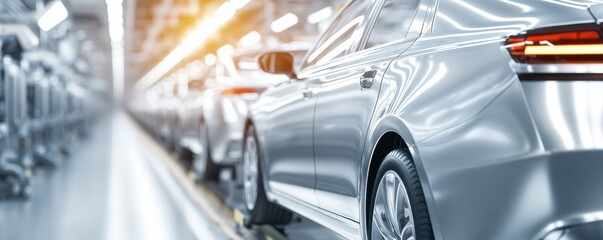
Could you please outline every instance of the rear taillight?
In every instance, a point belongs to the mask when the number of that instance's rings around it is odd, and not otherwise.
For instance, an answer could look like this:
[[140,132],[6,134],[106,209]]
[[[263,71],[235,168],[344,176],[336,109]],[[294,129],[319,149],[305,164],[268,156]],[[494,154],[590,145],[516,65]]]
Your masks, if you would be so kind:
[[554,64],[577,63],[603,63],[603,40],[601,32],[601,27],[593,24],[587,25],[566,26],[554,28],[539,29],[508,37],[505,43],[506,48],[516,62],[530,64]]
[[232,89],[227,89],[222,91],[222,94],[223,96],[238,95],[252,93],[257,93],[257,91],[255,89],[251,88],[230,88]]

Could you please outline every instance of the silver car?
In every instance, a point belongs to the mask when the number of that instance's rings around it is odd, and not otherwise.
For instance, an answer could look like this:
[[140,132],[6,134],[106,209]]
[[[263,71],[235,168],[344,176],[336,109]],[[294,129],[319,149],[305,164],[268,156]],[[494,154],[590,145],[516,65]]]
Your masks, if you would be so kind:
[[[210,179],[214,180],[218,178],[222,166],[232,166],[242,161],[242,144],[243,132],[249,104],[254,103],[261,92],[267,88],[287,80],[286,76],[268,74],[261,71],[256,61],[257,55],[265,51],[265,49],[239,50],[231,57],[221,57],[210,74],[205,83],[207,90],[203,92],[202,112],[199,123],[199,136],[201,148],[194,154],[192,164],[198,180]],[[279,47],[279,50],[286,51],[302,57],[308,49],[304,44],[293,44]]]
[[248,224],[287,223],[292,210],[352,239],[603,239],[603,70],[603,37],[600,23],[603,19],[603,6],[584,1],[526,0],[440,0],[377,0],[350,2],[341,12],[301,63],[294,69],[292,55],[277,52],[267,53],[259,57],[260,66],[267,72],[288,74],[293,80],[264,92],[252,107],[247,121],[244,148],[245,183],[244,196],[249,213]]
[[203,102],[203,92],[205,89],[203,77],[198,79],[192,79],[186,82],[186,96],[181,97],[181,101],[177,108],[177,115],[175,124],[176,134],[175,138],[176,144],[176,151],[186,168],[189,169],[192,165],[192,156],[195,154],[200,154],[202,150],[199,134],[199,120],[201,119]]

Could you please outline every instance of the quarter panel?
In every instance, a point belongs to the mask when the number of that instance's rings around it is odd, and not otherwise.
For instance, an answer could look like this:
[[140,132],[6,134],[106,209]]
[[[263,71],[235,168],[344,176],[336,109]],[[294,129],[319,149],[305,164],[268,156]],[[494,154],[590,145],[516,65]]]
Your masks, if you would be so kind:
[[[500,42],[484,40],[480,43],[462,45],[446,51],[410,51],[393,62],[384,78],[380,100],[382,108],[377,110],[380,115],[392,114],[403,119],[412,133],[415,141],[420,142],[432,135],[467,121],[479,113],[511,84],[517,80],[515,74],[501,55]],[[421,41],[414,44],[410,49],[424,49],[438,42]]]
[[449,239],[530,239],[540,228],[537,220],[546,217],[551,211],[550,195],[545,168],[541,166],[542,162],[531,160],[531,157],[544,152],[543,148],[533,122],[519,82],[516,82],[485,109],[469,121],[435,135],[417,144],[416,147],[421,154],[422,160],[436,205],[435,209],[431,209],[439,222],[444,236]]

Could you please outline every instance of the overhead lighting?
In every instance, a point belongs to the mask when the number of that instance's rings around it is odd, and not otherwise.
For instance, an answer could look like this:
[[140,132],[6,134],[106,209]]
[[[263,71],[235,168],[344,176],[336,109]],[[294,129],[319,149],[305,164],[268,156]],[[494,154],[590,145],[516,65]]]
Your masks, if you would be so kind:
[[287,13],[273,22],[271,24],[271,30],[276,33],[281,32],[293,26],[298,23],[299,19],[298,18],[295,14],[291,13]]
[[199,78],[202,72],[202,62],[198,60],[196,60],[193,62],[188,64],[186,68],[189,76],[191,79],[198,78]]
[[215,11],[212,19],[214,19],[219,23],[223,23],[227,21],[236,13],[236,9],[234,5],[230,2],[225,2]]
[[149,87],[168,72],[176,65],[196,49],[204,44],[208,38],[224,24],[232,18],[236,12],[235,6],[230,2],[224,2],[213,14],[211,17],[199,23],[182,42],[154,67],[148,72],[134,85],[133,90],[140,92]]
[[250,47],[260,42],[261,40],[261,36],[258,32],[254,31],[252,31],[242,37],[239,42],[242,47]]
[[192,67],[197,70],[200,71],[201,71],[203,66],[201,65],[203,64],[200,60],[196,60],[192,63]]
[[204,61],[205,65],[210,66],[211,66],[215,65],[217,60],[215,55],[213,54],[208,54],[204,57]]
[[329,6],[310,14],[307,18],[308,23],[313,24],[315,24],[324,20],[330,17],[333,13],[333,11],[331,7]]
[[236,9],[240,9],[242,8],[250,2],[250,0],[230,0],[230,1]]
[[44,31],[48,31],[56,26],[65,20],[68,16],[68,12],[67,10],[61,1],[54,1],[46,11],[39,18],[37,23],[40,28]]
[[232,56],[234,52],[234,48],[229,44],[227,44],[218,49],[217,53],[218,55],[221,59],[228,58]]
[[115,100],[119,101],[123,99],[124,94],[125,64],[124,41],[124,27],[123,0],[106,0],[107,8],[107,14],[109,33],[109,37],[111,41],[112,62],[113,94]]

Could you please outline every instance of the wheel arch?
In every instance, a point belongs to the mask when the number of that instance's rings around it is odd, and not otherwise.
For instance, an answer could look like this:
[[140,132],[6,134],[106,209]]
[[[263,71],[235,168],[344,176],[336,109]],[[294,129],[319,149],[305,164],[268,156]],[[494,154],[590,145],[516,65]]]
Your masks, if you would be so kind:
[[370,200],[376,175],[381,164],[388,153],[399,148],[405,148],[410,152],[411,156],[419,175],[427,203],[432,221],[432,227],[437,240],[442,237],[438,222],[434,215],[435,211],[435,203],[425,171],[413,137],[410,130],[402,119],[394,115],[386,115],[377,120],[369,130],[366,143],[368,148],[364,155],[365,160],[361,169],[362,183],[360,184],[361,188],[359,192],[362,194],[360,198],[361,220],[361,227],[363,236],[366,240],[366,224],[370,224],[365,221],[368,215],[368,204]]
[[274,197],[272,193],[269,185],[268,182],[269,177],[267,171],[265,171],[266,167],[265,166],[265,152],[263,147],[263,143],[257,133],[257,128],[255,124],[255,122],[251,116],[247,116],[245,120],[244,131],[244,138],[242,142],[243,145],[241,149],[244,149],[246,140],[245,139],[247,134],[248,128],[253,125],[256,129],[256,135],[258,148],[260,156],[259,163],[260,161],[260,171],[262,175],[263,183],[266,196],[268,200],[272,202],[274,201]]

